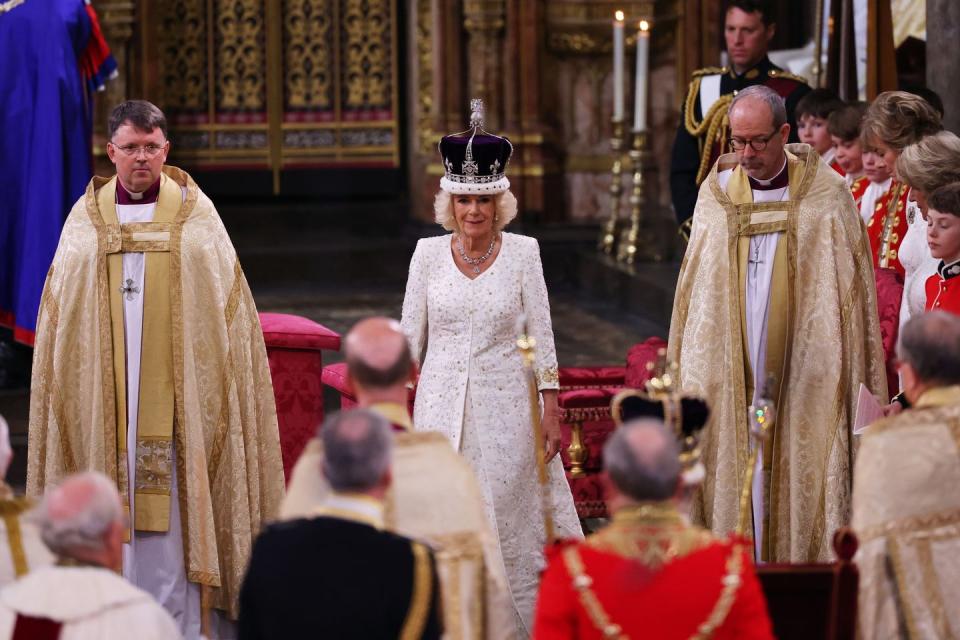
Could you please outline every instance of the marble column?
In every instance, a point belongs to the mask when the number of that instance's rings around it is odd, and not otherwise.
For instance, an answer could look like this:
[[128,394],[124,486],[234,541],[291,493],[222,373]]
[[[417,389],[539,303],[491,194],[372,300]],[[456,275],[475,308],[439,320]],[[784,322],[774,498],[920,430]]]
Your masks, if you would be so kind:
[[960,37],[960,3],[955,0],[926,0],[927,22],[926,29],[927,37],[926,74],[928,86],[939,94],[943,101],[945,109],[944,125],[948,129],[960,135],[960,90],[960,67],[953,52]]

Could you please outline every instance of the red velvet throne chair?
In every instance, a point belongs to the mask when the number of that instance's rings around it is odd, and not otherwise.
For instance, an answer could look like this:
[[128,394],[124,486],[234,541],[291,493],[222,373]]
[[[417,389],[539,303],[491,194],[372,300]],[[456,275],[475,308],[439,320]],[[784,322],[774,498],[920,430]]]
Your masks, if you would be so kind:
[[336,351],[340,349],[340,335],[321,325],[301,316],[276,313],[259,313],[267,353],[276,403],[281,449],[285,478],[289,478],[289,474],[309,439],[315,435],[318,425],[322,423],[324,415],[322,387],[322,350]]

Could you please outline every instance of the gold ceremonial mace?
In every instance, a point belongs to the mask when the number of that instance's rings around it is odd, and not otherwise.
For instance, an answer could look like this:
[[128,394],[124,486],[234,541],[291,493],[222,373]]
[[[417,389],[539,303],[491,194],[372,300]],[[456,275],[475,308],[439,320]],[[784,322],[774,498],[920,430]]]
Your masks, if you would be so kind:
[[[746,536],[747,531],[752,513],[752,486],[757,460],[776,418],[776,411],[773,401],[769,399],[769,391],[772,387],[774,381],[772,375],[768,380],[762,396],[758,400],[756,406],[750,406],[748,410],[750,425],[750,436],[754,443],[754,447],[750,454],[740,496],[738,520],[736,531],[737,535]],[[752,540],[752,527],[750,536]]]
[[520,335],[516,343],[522,358],[524,371],[527,378],[531,416],[534,439],[534,454],[536,462],[538,479],[541,489],[541,503],[546,539],[545,544],[549,546],[554,540],[554,530],[549,498],[548,476],[545,455],[543,448],[543,432],[540,413],[539,393],[534,372],[535,351],[536,343],[534,338],[527,333],[525,322],[522,321]]

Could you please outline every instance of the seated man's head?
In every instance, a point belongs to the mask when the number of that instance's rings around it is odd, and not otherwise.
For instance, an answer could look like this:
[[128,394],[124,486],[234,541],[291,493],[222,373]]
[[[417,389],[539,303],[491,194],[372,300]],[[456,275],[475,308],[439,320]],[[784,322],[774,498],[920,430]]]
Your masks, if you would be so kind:
[[119,496],[116,488],[110,480],[98,472],[86,472],[66,477],[63,482],[47,491],[35,513],[44,543],[52,552],[60,557],[97,565],[110,569],[119,569],[122,558],[122,547],[125,525]]
[[942,260],[947,265],[960,261],[960,182],[955,182],[937,188],[928,198],[927,219],[927,239],[932,257]]
[[393,439],[388,422],[378,414],[363,408],[335,413],[323,423],[320,434],[324,447],[324,458],[322,472],[332,489],[339,493],[365,494],[382,499],[391,482],[391,463]]
[[167,138],[167,121],[161,110],[151,103],[143,100],[129,100],[116,106],[111,113],[108,122],[108,138],[107,155],[116,167],[118,178],[124,188],[133,193],[141,193],[146,190],[158,180],[170,149],[170,143]]
[[743,170],[752,178],[762,180],[769,180],[777,176],[785,162],[784,147],[788,139],[790,128],[788,122],[783,98],[773,90],[763,85],[753,85],[739,92],[732,101],[729,108],[730,132],[730,143]]
[[960,384],[960,317],[944,311],[931,311],[910,319],[901,330],[897,352],[902,383],[907,400],[912,404],[917,402],[921,395],[929,389]]
[[603,456],[608,505],[612,511],[640,502],[658,502],[676,498],[680,485],[681,465],[679,459],[679,448],[675,437],[664,425],[662,421],[646,418],[642,418],[627,422],[611,434],[603,449]]
[[407,395],[406,384],[415,380],[417,369],[406,337],[397,321],[383,317],[374,317],[359,321],[345,337],[345,353],[350,380],[357,394],[357,398],[362,407],[378,401],[390,401],[405,403]]

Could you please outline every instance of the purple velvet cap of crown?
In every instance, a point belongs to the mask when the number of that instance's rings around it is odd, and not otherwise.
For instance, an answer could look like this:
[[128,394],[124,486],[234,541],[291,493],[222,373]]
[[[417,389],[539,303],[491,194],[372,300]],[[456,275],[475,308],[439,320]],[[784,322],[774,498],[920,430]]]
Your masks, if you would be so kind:
[[475,99],[472,103],[471,128],[464,132],[444,136],[438,145],[446,173],[441,179],[441,188],[451,194],[494,194],[503,192],[509,189],[510,184],[505,175],[506,166],[511,156],[513,148],[508,138],[490,134],[482,129],[482,103]]

